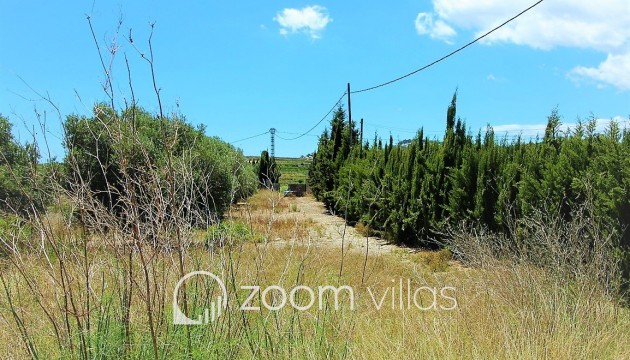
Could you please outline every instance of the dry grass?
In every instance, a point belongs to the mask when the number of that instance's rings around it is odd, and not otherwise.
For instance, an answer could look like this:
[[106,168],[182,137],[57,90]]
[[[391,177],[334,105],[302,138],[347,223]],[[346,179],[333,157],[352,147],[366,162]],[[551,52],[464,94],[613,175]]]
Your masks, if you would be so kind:
[[[217,349],[207,347],[209,342],[221,343],[224,348],[219,354],[236,357],[291,358],[345,358],[467,358],[628,358],[630,345],[622,340],[630,331],[630,316],[627,310],[619,308],[605,298],[571,294],[563,285],[551,282],[543,273],[539,274],[523,266],[507,271],[470,270],[444,273],[428,273],[422,265],[400,261],[399,256],[385,255],[368,259],[365,279],[362,283],[363,257],[359,254],[347,254],[344,260],[346,271],[338,277],[340,255],[339,251],[302,247],[266,248],[262,245],[244,244],[237,248],[224,248],[213,254],[191,251],[187,262],[192,266],[186,270],[208,269],[225,277],[234,276],[236,288],[248,284],[259,284],[262,288],[274,284],[290,289],[299,284],[316,288],[320,285],[350,285],[356,292],[355,310],[350,310],[347,297],[339,311],[332,310],[330,301],[326,309],[297,312],[288,307],[276,312],[268,311],[245,313],[232,307],[224,321],[201,330],[192,347],[199,357],[217,355]],[[9,271],[4,275],[10,285],[12,302],[20,308],[20,314],[36,346],[44,357],[58,357],[65,353],[57,350],[51,325],[18,275]],[[454,287],[458,308],[451,311],[436,309],[422,310],[399,308],[396,295],[396,306],[392,309],[390,296],[392,285],[397,293],[399,279],[410,279],[413,290],[424,285],[440,289],[446,286]],[[116,323],[119,291],[117,276],[121,264],[110,255],[102,253],[92,267],[92,273],[103,281],[95,281],[92,289],[99,304],[112,307],[106,314],[110,322]],[[178,278],[175,269],[170,269],[157,281],[165,286],[156,293],[158,322],[162,324],[158,336],[164,344],[161,351],[169,358],[183,351],[183,344],[169,343],[169,338],[184,342],[181,330],[170,325],[169,292]],[[0,332],[0,350],[8,359],[28,356],[10,315],[3,311]],[[55,287],[50,285],[45,262],[33,256],[28,267],[37,273],[35,286],[43,291],[41,295],[44,305],[53,307],[59,296]],[[143,300],[138,296],[132,307],[132,323],[137,333],[135,347],[146,346],[146,319]],[[160,277],[160,267],[171,268],[169,256],[161,256],[154,273]],[[240,290],[229,302],[238,303],[248,295]],[[377,310],[374,302],[385,296],[383,308]],[[425,291],[422,304],[427,307],[432,300]],[[0,297],[0,307],[7,309],[7,298]],[[250,338],[235,343],[233,336]],[[192,303],[203,304],[206,299],[199,297]],[[439,297],[438,306],[449,304]],[[403,281],[403,295],[408,284]],[[195,298],[195,291],[190,291],[190,298]],[[374,293],[375,301],[371,297],[368,288]]]
[[283,240],[296,240],[307,239],[311,233],[318,231],[318,225],[310,218],[302,215],[294,197],[283,197],[282,193],[275,191],[265,190],[261,190],[246,202],[234,206],[230,213],[229,220],[247,223],[255,233],[259,234],[261,238],[266,241]]
[[[360,252],[345,252],[343,272],[339,274],[342,257],[340,249],[297,245],[274,247],[265,242],[234,241],[210,250],[193,242],[184,255],[185,271],[207,270],[220,275],[225,281],[230,295],[228,311],[212,324],[188,328],[171,325],[170,295],[180,275],[172,252],[146,247],[144,255],[152,259],[145,267],[137,250],[128,258],[121,257],[110,241],[95,242],[88,256],[90,287],[85,287],[83,261],[80,255],[64,258],[67,284],[58,283],[56,273],[60,259],[50,252],[21,252],[1,260],[2,278],[6,284],[0,297],[0,351],[5,359],[29,357],[26,338],[41,358],[82,358],[78,348],[78,333],[86,333],[91,356],[95,358],[114,357],[146,358],[152,355],[145,287],[148,278],[160,358],[186,358],[187,328],[191,335],[190,356],[194,358],[400,358],[603,359],[630,358],[630,343],[624,341],[630,334],[630,312],[603,291],[584,282],[564,282],[546,269],[526,263],[498,261],[483,267],[448,266],[451,255],[448,251],[411,253],[402,251],[365,258]],[[266,288],[276,284],[288,290],[296,286],[348,285],[355,290],[354,310],[350,310],[350,297],[342,296],[339,310],[334,310],[332,297],[324,297],[322,309],[315,306],[307,311],[297,311],[288,306],[277,311],[243,312],[237,308],[249,294],[240,287],[253,284]],[[230,221],[242,221],[270,237],[274,234],[289,238],[303,238],[310,225],[292,220],[289,205],[279,212],[259,194],[252,202],[258,207]],[[190,279],[187,292],[191,315],[201,313],[214,293],[206,282]],[[123,319],[124,315],[125,274],[131,264],[134,294],[130,309],[131,342],[125,346]],[[62,304],[68,291],[73,294],[73,314],[65,321]],[[408,286],[413,291],[422,287],[416,301],[427,310],[422,310],[406,299]],[[446,310],[453,302],[439,293],[443,288],[458,301],[455,310]],[[58,341],[56,331],[62,335],[70,328],[74,342]],[[279,304],[279,293],[271,292],[267,299],[270,304]],[[58,228],[55,236],[71,236],[75,230],[65,232]],[[68,247],[80,246],[69,237],[64,239]],[[252,304],[261,305],[261,298],[256,298]],[[308,300],[302,297],[297,302],[303,305]],[[434,308],[433,299],[432,287],[436,292]],[[146,266],[148,277],[141,276]],[[29,239],[37,244],[37,236]],[[27,269],[27,277],[19,272]],[[383,304],[379,310],[375,302]]]
[[289,207],[289,203],[288,199],[284,197],[282,193],[265,189],[259,191],[254,195],[247,201],[248,208],[254,211],[263,211],[261,210],[280,212],[285,210]]
[[449,249],[443,249],[438,251],[425,251],[420,253],[419,256],[424,263],[426,264],[430,271],[435,272],[442,272],[447,270],[449,266],[449,262],[452,260],[453,256]]
[[365,224],[362,222],[358,222],[355,226],[355,231],[356,229],[357,233],[364,237],[375,236],[375,234],[373,230],[369,225]]

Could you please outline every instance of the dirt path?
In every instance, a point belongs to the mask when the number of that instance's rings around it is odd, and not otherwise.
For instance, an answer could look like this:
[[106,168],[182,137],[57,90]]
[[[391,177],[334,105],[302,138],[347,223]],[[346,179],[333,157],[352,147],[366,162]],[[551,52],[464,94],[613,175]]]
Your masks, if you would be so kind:
[[[317,201],[311,196],[288,198],[289,206],[296,210],[292,212],[286,212],[276,215],[279,217],[297,217],[298,220],[306,221],[311,218],[315,225],[311,231],[309,239],[295,240],[301,243],[305,241],[310,241],[312,246],[321,246],[340,249],[343,243],[345,250],[365,253],[367,247],[368,254],[375,255],[388,253],[401,248],[377,237],[371,237],[367,238],[357,233],[354,227],[345,225],[344,220],[337,216],[331,215],[325,207],[323,203]],[[277,239],[276,242],[290,243],[290,240]]]

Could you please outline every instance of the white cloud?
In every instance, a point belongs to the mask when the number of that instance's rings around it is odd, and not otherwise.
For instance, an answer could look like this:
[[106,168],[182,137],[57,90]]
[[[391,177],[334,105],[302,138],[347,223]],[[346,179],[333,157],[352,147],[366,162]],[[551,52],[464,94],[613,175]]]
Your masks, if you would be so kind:
[[496,135],[501,135],[505,134],[516,135],[521,134],[530,136],[534,136],[538,134],[543,135],[546,128],[546,124],[507,124],[503,125],[498,125],[492,127]]
[[[607,54],[608,58],[596,68],[587,67],[577,63],[571,74],[593,79],[598,82],[614,86],[621,90],[630,90],[630,72],[627,67],[630,53],[630,0],[556,0],[544,2],[483,40],[484,44],[507,43],[527,46],[537,49],[549,50],[558,47],[568,47],[593,50]],[[441,21],[455,33],[455,29],[471,31],[478,36],[497,26],[532,4],[535,0],[433,0],[433,14],[428,14],[434,23]],[[447,38],[430,37],[448,41]],[[431,33],[418,33],[422,35]]]
[[446,39],[446,41],[456,35],[456,31],[442,20],[437,20],[434,25],[434,27],[432,31],[432,35],[433,35],[437,38]]
[[[487,38],[489,42],[506,42],[519,44],[541,49],[549,49],[559,46],[565,46],[594,49],[602,51],[611,51],[627,44],[630,37],[630,29],[627,25],[630,20],[630,3],[626,0],[556,0],[545,1]],[[475,31],[477,36],[495,27],[532,4],[534,0],[434,0],[433,5],[438,17],[456,27]]]
[[312,6],[308,6],[301,9],[289,8],[284,9],[273,18],[281,27],[279,31],[281,35],[286,36],[292,33],[296,33],[303,32],[308,34],[313,39],[317,39],[322,38],[320,34],[323,30],[332,20],[327,13],[326,8],[318,5],[314,5]]
[[442,40],[448,43],[452,43],[451,39],[456,35],[456,31],[442,20],[433,21],[433,15],[428,13],[422,13],[422,12],[417,15],[415,22],[416,31],[420,35],[428,35],[432,38]]
[[421,35],[429,34],[431,29],[432,19],[432,15],[428,13],[420,12],[417,16],[415,20],[415,25],[417,33]]
[[610,84],[621,90],[626,90],[630,89],[630,52],[620,55],[609,54],[606,60],[601,63],[596,67],[592,67],[578,66],[571,70],[569,76],[578,82],[584,78],[589,78],[594,80],[599,84]]

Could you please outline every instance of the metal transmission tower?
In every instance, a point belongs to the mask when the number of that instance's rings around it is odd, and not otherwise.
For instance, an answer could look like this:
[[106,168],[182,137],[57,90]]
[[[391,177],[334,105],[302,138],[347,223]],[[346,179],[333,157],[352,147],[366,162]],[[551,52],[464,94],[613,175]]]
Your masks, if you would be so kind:
[[271,148],[270,146],[271,154],[271,158],[275,158],[275,136],[276,130],[275,128],[271,128],[269,131],[269,132],[271,136]]

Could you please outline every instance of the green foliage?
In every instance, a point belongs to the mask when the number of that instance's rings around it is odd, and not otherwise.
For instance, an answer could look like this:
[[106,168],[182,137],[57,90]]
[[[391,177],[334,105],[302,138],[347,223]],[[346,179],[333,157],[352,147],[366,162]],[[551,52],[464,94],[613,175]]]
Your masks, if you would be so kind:
[[23,145],[17,142],[11,132],[12,126],[8,119],[0,115],[0,212],[24,214],[32,210],[41,208],[45,205],[44,192],[39,191],[38,183],[41,177],[38,173],[38,167],[37,162],[39,156],[36,147],[32,144],[27,144]]
[[259,186],[269,188],[271,188],[273,184],[278,184],[281,174],[275,159],[274,157],[270,157],[269,153],[266,150],[262,151],[258,166],[258,176]]
[[14,246],[18,248],[22,247],[22,243],[31,237],[33,230],[33,226],[14,214],[5,214],[0,217],[0,239],[7,242],[8,246],[0,246],[0,256],[4,256],[10,248]]
[[259,242],[263,240],[262,236],[253,231],[249,225],[239,221],[222,221],[217,224],[210,226],[207,231],[205,237],[206,246],[223,246],[229,244],[240,243],[244,241],[255,242]]
[[622,131],[614,121],[603,134],[595,133],[596,121],[593,117],[585,125],[580,121],[572,132],[561,132],[562,121],[557,109],[553,109],[547,120],[548,124],[542,141],[496,139],[491,126],[474,137],[466,131],[466,126],[456,115],[457,92],[447,108],[445,133],[442,141],[425,139],[422,128],[414,138],[396,146],[391,137],[383,147],[382,140],[375,138],[372,144],[349,144],[349,129],[342,109],[337,110],[329,127],[322,135],[309,172],[309,183],[315,196],[335,212],[344,215],[349,222],[358,222],[396,242],[415,246],[436,247],[450,227],[462,222],[473,223],[498,232],[519,231],[513,226],[517,220],[539,209],[554,210],[565,220],[571,220],[574,210],[590,199],[594,202],[596,219],[612,231],[622,230],[622,246],[630,247],[630,172],[630,137],[627,129]]
[[[250,196],[255,191],[256,185],[255,173],[241,152],[218,138],[205,136],[203,128],[194,128],[180,117],[162,118],[154,116],[139,108],[130,108],[119,114],[106,105],[97,104],[92,117],[69,115],[64,125],[66,130],[65,145],[67,150],[66,163],[69,184],[86,184],[93,195],[107,208],[118,214],[125,213],[125,202],[129,202],[128,196],[133,192],[139,196],[149,197],[162,196],[172,205],[186,204],[186,211],[197,214],[203,223],[221,216],[231,202]],[[135,199],[137,203],[149,202],[153,199]]]
[[304,184],[307,180],[309,168],[312,160],[308,158],[277,158],[276,160],[278,167],[282,174],[281,179],[280,177],[281,190],[286,190],[289,184]]
[[312,191],[318,199],[322,200],[329,207],[339,207],[332,191],[342,189],[338,180],[345,178],[338,175],[340,170],[353,151],[358,153],[362,146],[355,141],[359,138],[353,122],[351,128],[345,120],[345,111],[340,106],[335,112],[332,119],[330,137],[326,130],[320,138],[317,152],[314,154],[313,161],[309,170],[309,185]]

